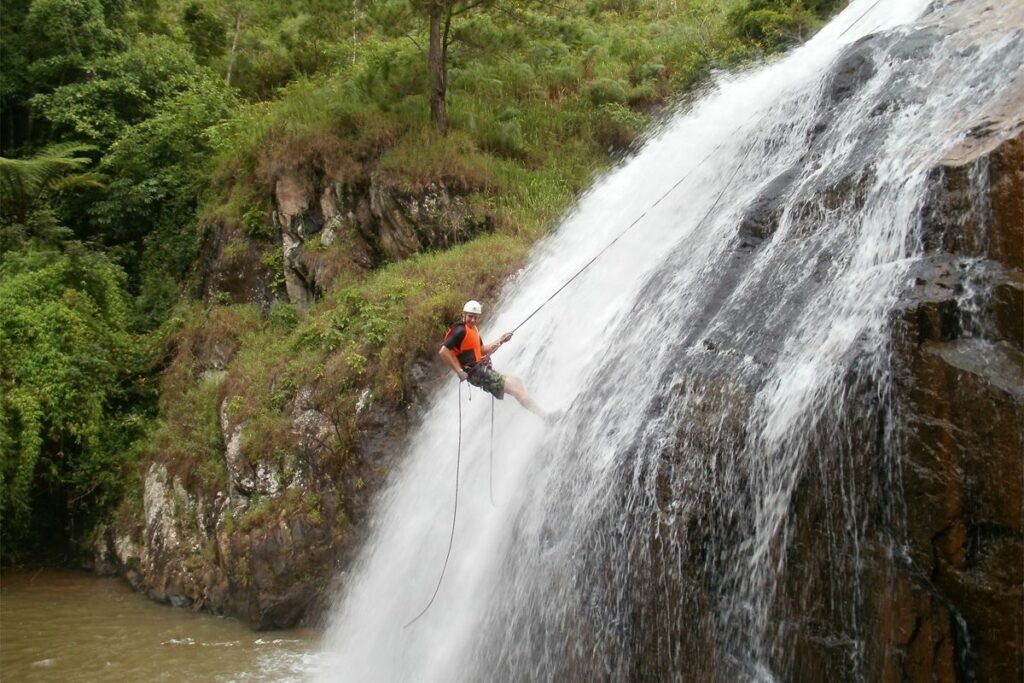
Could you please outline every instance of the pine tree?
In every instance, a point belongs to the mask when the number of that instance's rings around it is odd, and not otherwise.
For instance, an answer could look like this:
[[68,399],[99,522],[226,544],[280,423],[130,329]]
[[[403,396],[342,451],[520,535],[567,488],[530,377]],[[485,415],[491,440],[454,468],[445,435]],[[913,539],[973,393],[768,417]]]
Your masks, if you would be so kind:
[[491,0],[411,0],[414,8],[427,16],[429,25],[429,42],[428,65],[431,86],[430,99],[431,118],[440,134],[446,136],[448,128],[447,105],[447,82],[448,50],[452,40],[452,22],[458,16],[487,5],[491,4]]

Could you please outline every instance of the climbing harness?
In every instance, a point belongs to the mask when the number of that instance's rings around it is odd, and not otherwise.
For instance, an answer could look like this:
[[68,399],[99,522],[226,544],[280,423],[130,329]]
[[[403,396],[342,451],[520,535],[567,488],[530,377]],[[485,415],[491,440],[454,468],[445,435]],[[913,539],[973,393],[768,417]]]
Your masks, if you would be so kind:
[[452,550],[458,506],[459,477],[461,458],[462,407],[461,396],[461,382],[460,382],[458,394],[458,399],[459,405],[458,412],[459,420],[457,453],[456,466],[455,489],[452,523],[448,547],[442,570],[430,600],[420,613],[402,627],[403,629],[408,627],[415,622],[427,612],[433,603],[437,595],[443,579]]

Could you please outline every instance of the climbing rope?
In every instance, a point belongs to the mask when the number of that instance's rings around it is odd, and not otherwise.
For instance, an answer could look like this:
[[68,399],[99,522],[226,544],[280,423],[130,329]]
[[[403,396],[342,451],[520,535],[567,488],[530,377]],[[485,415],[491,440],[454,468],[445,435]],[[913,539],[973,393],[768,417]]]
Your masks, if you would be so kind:
[[881,0],[877,0],[863,13],[849,26],[840,33],[836,38],[837,40],[843,36],[861,21],[868,14],[878,5],[880,4]]
[[494,425],[495,403],[495,398],[492,394],[491,406],[490,435],[489,475],[489,488],[490,500],[492,507],[496,507],[493,491],[493,466],[494,444]]
[[403,630],[415,622],[427,612],[435,600],[444,577],[448,562],[452,551],[458,506],[459,476],[461,457],[462,408],[461,395],[461,381],[459,385],[458,398],[459,405],[458,412],[459,421],[454,501],[451,529],[448,547],[442,570],[430,600],[420,613],[403,626]]
[[[685,174],[599,252],[585,264],[552,294],[517,325],[513,328],[512,333],[516,332],[553,299],[585,271],[602,255],[606,252],[620,239],[649,213],[722,147],[727,143],[723,141],[715,147],[695,166]],[[751,146],[733,172],[711,206],[698,223],[695,229],[699,228],[710,215],[730,186],[735,175],[745,162],[753,148]],[[737,131],[754,117],[752,116],[737,128]]]
[[[652,210],[659,204],[724,145],[726,140],[715,147],[695,166],[674,184],[646,210],[642,213],[589,261],[585,264],[511,331],[514,332],[518,330],[587,269]],[[837,39],[843,36],[869,14],[876,7],[880,4],[881,0],[877,0],[849,26],[840,33]],[[712,206],[698,224],[697,228],[701,225],[718,203],[728,188],[732,177],[719,194]],[[755,111],[750,118],[738,127],[737,131],[754,117],[759,112]],[[749,148],[744,158],[744,162],[751,150]]]

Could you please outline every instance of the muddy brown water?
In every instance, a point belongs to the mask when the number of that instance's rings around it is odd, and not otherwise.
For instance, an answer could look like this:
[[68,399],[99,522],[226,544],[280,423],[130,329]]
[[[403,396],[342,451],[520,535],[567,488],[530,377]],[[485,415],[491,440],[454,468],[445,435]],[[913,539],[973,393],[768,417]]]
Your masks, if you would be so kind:
[[314,668],[319,635],[309,629],[256,633],[238,621],[156,604],[131,589],[121,578],[98,578],[83,572],[56,570],[18,571],[0,573],[0,679],[6,682],[68,681],[111,682],[153,681],[276,682],[304,680]]

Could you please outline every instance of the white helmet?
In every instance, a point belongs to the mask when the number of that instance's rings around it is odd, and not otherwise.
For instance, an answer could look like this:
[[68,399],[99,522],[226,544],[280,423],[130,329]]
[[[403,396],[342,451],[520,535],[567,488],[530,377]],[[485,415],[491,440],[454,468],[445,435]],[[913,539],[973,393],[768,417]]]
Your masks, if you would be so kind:
[[463,312],[478,315],[482,315],[482,307],[479,302],[474,300],[470,300],[464,305]]

